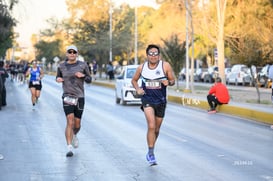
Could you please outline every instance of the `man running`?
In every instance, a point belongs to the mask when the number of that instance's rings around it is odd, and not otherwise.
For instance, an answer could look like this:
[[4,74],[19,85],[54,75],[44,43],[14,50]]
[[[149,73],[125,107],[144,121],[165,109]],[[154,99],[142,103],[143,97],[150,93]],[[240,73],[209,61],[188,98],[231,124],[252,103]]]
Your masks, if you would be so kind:
[[[154,153],[155,144],[159,134],[161,124],[162,124],[165,113],[166,105],[167,102],[166,97],[166,90],[167,86],[173,86],[175,83],[175,79],[173,71],[169,63],[161,60],[160,57],[160,50],[158,46],[152,44],[147,47],[146,51],[147,57],[147,61],[146,61],[138,67],[134,76],[132,79],[132,84],[136,90],[138,95],[142,95],[141,99],[142,103],[141,109],[143,110],[147,121],[147,128],[148,126],[147,135],[148,152],[146,158],[150,165],[155,165],[157,164]],[[140,88],[138,85],[138,81],[141,77],[142,81],[142,85]]]
[[76,46],[72,45],[67,47],[66,52],[67,60],[60,64],[57,70],[56,82],[62,83],[63,91],[63,97],[62,95],[63,103],[63,108],[66,116],[67,122],[66,128],[65,130],[65,134],[67,145],[68,150],[66,156],[71,158],[73,155],[73,147],[77,148],[79,143],[77,135],[81,127],[81,118],[83,113],[85,101],[84,96],[84,82],[91,83],[91,77],[88,65],[84,62],[77,60],[78,54],[78,50]]

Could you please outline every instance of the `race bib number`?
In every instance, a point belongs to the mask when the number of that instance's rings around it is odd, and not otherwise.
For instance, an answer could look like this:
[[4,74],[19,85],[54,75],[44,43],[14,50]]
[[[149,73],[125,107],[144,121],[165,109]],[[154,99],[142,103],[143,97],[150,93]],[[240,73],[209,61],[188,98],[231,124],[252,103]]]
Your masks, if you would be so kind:
[[161,81],[157,80],[153,80],[149,81],[146,81],[145,84],[146,88],[149,89],[161,89]]
[[38,81],[32,81],[32,84],[35,85],[40,85],[40,82]]
[[78,101],[78,98],[70,97],[71,96],[67,96],[65,97],[64,98],[64,103],[71,105],[77,105]]

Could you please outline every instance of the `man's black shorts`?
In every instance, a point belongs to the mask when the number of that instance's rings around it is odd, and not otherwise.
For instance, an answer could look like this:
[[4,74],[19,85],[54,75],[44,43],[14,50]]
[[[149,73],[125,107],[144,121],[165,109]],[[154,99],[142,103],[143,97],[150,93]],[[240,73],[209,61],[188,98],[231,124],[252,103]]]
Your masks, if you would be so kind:
[[145,110],[143,109],[147,107],[151,107],[155,110],[154,111],[156,117],[164,118],[165,114],[166,107],[166,103],[156,104],[151,104],[147,102],[143,101],[142,102],[141,108],[143,112]]
[[84,98],[78,98],[78,102],[77,105],[72,105],[68,104],[63,101],[63,107],[66,117],[69,114],[74,113],[74,115],[76,118],[80,118],[81,119],[83,112],[84,108],[85,100]]

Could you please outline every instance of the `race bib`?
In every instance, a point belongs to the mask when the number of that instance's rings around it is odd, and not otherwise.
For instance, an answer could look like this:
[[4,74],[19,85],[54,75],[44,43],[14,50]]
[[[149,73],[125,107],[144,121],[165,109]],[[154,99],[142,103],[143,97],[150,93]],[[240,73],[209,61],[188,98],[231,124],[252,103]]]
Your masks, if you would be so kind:
[[32,84],[35,85],[40,85],[40,81],[32,81]]
[[161,81],[159,80],[148,80],[150,81],[146,81],[145,84],[146,88],[149,89],[161,89]]
[[78,98],[70,97],[71,96],[68,96],[64,97],[63,101],[64,99],[64,103],[71,105],[77,105],[78,101]]

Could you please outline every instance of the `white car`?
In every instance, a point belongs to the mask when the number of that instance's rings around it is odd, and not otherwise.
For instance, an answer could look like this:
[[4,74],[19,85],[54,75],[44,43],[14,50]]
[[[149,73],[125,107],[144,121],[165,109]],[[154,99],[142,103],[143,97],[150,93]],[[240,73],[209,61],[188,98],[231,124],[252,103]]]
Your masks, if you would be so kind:
[[[141,103],[141,98],[136,94],[136,90],[135,89],[132,85],[131,82],[132,78],[134,75],[136,70],[139,65],[126,65],[128,66],[124,66],[122,70],[120,75],[116,77],[115,92],[116,102],[117,104],[121,103],[123,105],[127,104],[128,102]],[[138,83],[140,87],[141,85],[141,79],[139,79]]]
[[233,84],[237,85],[240,84],[245,85],[247,84],[252,85],[252,77],[250,72],[250,68],[249,68],[245,65],[241,64],[237,64],[232,66],[230,73],[227,74],[226,80],[227,84]]

